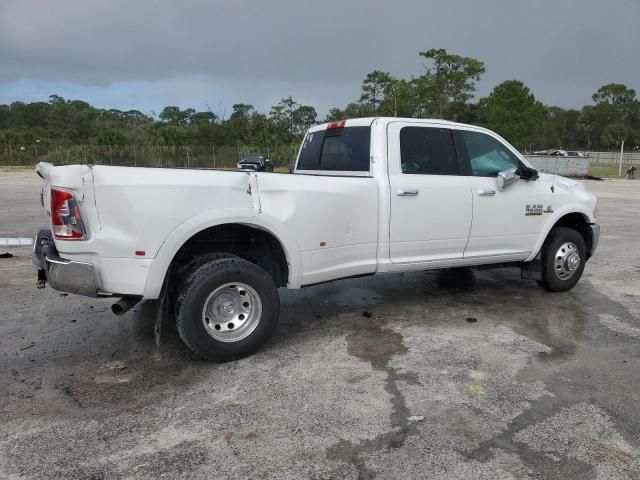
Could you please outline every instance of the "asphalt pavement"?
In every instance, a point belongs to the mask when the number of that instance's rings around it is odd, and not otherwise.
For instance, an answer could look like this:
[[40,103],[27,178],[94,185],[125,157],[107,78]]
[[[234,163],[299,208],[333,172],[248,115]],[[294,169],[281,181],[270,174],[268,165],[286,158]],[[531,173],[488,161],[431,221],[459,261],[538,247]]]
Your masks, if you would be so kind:
[[[257,354],[236,362],[213,364],[196,359],[181,343],[173,325],[164,330],[160,347],[155,346],[153,330],[155,304],[143,302],[123,317],[114,317],[109,308],[112,301],[84,298],[37,287],[28,247],[5,249],[13,255],[0,261],[0,479],[259,478],[297,479],[522,478],[639,479],[640,471],[640,182],[616,180],[586,184],[600,199],[601,244],[579,284],[570,292],[550,294],[529,280],[521,280],[517,269],[399,274],[341,281],[296,291],[281,290],[282,314],[276,334]],[[29,236],[48,223],[39,204],[39,180],[34,172],[0,170],[0,236]]]

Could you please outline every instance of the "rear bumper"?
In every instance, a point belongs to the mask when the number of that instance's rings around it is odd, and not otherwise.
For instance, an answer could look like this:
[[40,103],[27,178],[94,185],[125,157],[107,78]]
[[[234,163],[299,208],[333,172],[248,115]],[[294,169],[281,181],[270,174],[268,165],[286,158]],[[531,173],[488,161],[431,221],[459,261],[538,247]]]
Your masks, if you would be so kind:
[[33,262],[38,270],[38,278],[40,282],[45,281],[55,290],[93,297],[98,297],[98,292],[95,269],[93,264],[84,262],[74,261],[62,258],[58,254],[50,230],[40,230],[34,240],[33,253]]
[[597,248],[599,242],[600,232],[600,228],[599,224],[590,224],[590,228],[591,240],[590,246],[588,254],[588,257],[591,257],[595,252]]

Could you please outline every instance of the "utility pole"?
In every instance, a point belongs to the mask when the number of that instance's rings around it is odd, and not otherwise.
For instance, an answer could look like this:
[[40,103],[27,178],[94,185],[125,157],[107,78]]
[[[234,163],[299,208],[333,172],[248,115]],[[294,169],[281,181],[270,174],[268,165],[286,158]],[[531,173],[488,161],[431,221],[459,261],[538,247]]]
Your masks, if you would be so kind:
[[619,163],[619,177],[621,177],[622,169],[623,158],[624,148],[624,139],[621,144],[620,156]]

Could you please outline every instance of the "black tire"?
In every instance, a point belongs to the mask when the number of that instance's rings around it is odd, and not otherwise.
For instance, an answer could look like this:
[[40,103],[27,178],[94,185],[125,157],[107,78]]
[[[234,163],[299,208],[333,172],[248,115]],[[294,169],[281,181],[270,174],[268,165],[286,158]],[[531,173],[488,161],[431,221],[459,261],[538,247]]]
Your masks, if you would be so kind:
[[[179,307],[176,324],[179,335],[188,348],[197,355],[205,359],[218,362],[223,362],[248,356],[260,348],[272,335],[277,325],[279,315],[280,301],[277,288],[271,277],[260,267],[238,257],[213,260],[201,266],[191,273],[182,286],[179,296]],[[254,329],[244,338],[231,342],[217,340],[208,332],[203,319],[203,309],[210,295],[219,287],[235,283],[239,283],[249,286],[259,298],[261,305],[261,314]]]
[[238,258],[237,256],[226,253],[207,253],[199,256],[193,259],[177,270],[172,281],[175,286],[172,290],[174,301],[174,317],[177,318],[181,304],[182,298],[180,295],[186,281],[190,275],[203,265],[218,259],[229,258]]
[[[554,292],[567,291],[574,287],[580,279],[584,270],[587,258],[587,251],[584,239],[580,233],[573,229],[565,227],[555,227],[549,234],[542,249],[542,280],[537,282],[548,291]],[[559,262],[561,257],[555,257],[558,252],[565,243],[570,243],[576,246],[580,261],[579,265],[568,278],[561,278],[562,273],[556,262],[556,258]]]

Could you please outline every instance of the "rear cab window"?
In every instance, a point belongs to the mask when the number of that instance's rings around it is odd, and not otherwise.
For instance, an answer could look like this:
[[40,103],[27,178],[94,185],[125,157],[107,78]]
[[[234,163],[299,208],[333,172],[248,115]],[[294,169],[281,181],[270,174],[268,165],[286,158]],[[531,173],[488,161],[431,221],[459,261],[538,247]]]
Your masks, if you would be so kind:
[[327,174],[337,174],[368,175],[370,170],[370,156],[371,130],[370,126],[345,126],[345,122],[333,122],[327,128],[308,132],[301,147],[295,172],[302,173]]

